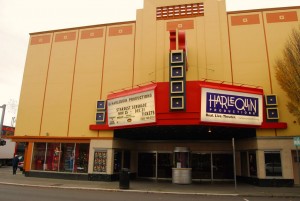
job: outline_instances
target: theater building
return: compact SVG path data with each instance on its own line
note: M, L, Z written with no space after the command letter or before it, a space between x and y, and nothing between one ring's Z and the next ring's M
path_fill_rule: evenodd
M144 8L136 11L136 21L87 26L31 33L29 42L22 86L14 141L27 143L24 168L26 176L112 181L117 179L122 168L128 168L132 177L169 180L175 183L187 184L199 181L232 181L236 178L259 186L292 186L299 183L299 174L294 137L299 135L299 125L295 116L288 112L286 105L289 100L276 79L274 65L277 58L281 58L285 44L293 29L299 26L300 7L295 7L227 12L224 0L182 0L174 1L144 0Z

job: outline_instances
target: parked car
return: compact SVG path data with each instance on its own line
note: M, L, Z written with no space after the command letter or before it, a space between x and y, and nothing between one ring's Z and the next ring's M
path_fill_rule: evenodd
M24 159L24 157L23 156L19 156L18 170L19 169L21 171L23 171Z

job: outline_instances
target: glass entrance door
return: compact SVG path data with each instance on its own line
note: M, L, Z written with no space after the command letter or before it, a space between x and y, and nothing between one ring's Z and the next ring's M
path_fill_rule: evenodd
M172 164L173 158L172 153L158 153L157 156L157 178L172 178Z
M192 153L192 158L191 156L192 162L192 179L200 180L204 179L211 179L211 153Z
M156 154L155 152L151 152L149 153L138 153L138 177L149 178L155 178L156 176Z
M233 169L233 155L228 153L217 153L219 154L214 154L212 155L213 159L213 179L222 179L220 180L228 179L232 179L234 178Z
M233 155L230 153L215 153L209 152L211 153L192 153L191 161L192 169L192 179L197 180L222 180L233 179Z
M172 178L172 173L173 157L172 153L169 153L145 152L143 153L138 153L138 177L143 178L153 178L155 179L160 178L158 179Z

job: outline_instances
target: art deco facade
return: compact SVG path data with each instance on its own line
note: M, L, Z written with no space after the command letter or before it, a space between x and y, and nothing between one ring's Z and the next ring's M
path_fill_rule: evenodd
M26 176L57 177L93 180L116 180L121 169L129 168L133 177L143 178L176 180L174 175L184 174L186 179L178 182L233 180L236 174L238 179L264 186L290 186L295 183L299 184L299 171L297 167L294 138L299 132L299 125L294 116L288 112L286 105L289 100L276 80L274 65L277 58L281 58L283 49L292 29L299 26L300 7L294 7L233 12L226 12L225 1L209 0L198 1L188 0L170 1L144 0L144 9L137 10L136 21L71 28L34 33L30 34L18 114L18 118L14 140L27 143L25 166Z

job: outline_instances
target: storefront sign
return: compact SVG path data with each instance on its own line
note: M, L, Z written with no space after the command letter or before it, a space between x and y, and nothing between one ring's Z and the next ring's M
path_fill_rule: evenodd
M223 123L240 124L257 125L261 125L262 121L262 95L256 94L243 93L231 91L221 90L209 88L202 88L201 101L201 121Z
M124 126L129 125L140 124L151 123L156 121L155 111L154 90L143 92L127 96L111 99L107 101L108 109L108 124L110 127L119 126Z

